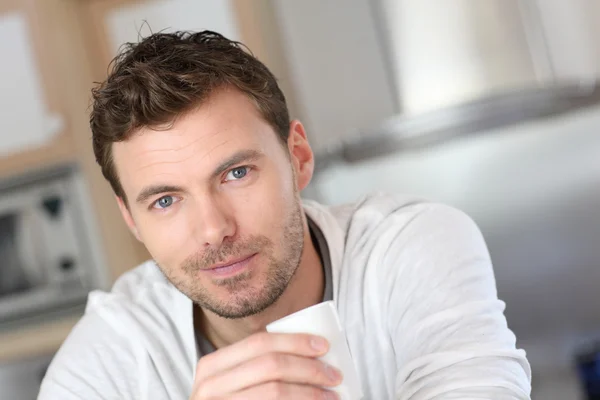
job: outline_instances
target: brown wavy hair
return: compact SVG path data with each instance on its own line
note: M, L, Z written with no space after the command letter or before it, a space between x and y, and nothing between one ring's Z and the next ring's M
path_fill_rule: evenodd
M116 195L127 201L113 162L112 143L126 140L144 127L157 129L173 123L175 119L203 103L214 90L228 86L235 88L248 96L256 105L263 118L271 125L284 144L287 140L289 132L289 114L284 95L280 89L274 76L244 45L211 31L193 33L180 31L172 33L155 33L136 43L127 43L112 61L107 79L92 90L92 107L90 122L93 138L93 148L96 159Z

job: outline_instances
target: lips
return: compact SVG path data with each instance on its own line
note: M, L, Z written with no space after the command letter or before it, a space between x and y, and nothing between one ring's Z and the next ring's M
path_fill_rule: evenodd
M214 278L221 279L232 277L243 272L249 269L252 265L252 261L258 253L254 253L254 254L230 260L212 265L210 268L203 270L203 272L210 275Z
M248 260L253 257L256 253L248 255L247 255L231 260L227 260L229 261L214 264L208 268L206 269L209 270L214 270L231 267L244 262L244 261Z

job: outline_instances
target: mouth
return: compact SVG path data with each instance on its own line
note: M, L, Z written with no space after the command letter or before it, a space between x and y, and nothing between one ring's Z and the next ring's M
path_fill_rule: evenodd
M251 262L255 257L259 253L255 253L250 255L220 263L215 264L209 268L202 271L217 277L223 278L235 275L241 272L247 270L251 266Z

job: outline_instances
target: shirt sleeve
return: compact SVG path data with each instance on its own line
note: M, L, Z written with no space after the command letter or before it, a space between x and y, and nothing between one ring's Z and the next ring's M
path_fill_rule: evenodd
M135 351L130 344L97 314L92 312L85 315L74 328L53 359L42 382L38 400L77 400L81 399L92 400L134 399L137 385L136 372Z
M498 299L490 257L481 233L473 221L462 212L446 206L430 205L425 208L397 233L384 257L384 263L392 268L388 298L389 327L398 368L395 383L396 399L401 400L442 400L459 399L530 400L531 371L523 350L516 349L516 336L509 330L504 314L504 303Z

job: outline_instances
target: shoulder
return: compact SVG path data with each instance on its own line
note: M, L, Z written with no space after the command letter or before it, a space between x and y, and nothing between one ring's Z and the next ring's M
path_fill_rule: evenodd
M479 231L472 219L462 211L447 205L408 195L392 195L379 192L364 197L356 203L330 207L311 201L305 201L305 210L319 225L323 230L342 230L346 247L362 246L368 243L372 245L383 242L388 243L393 239L398 240L419 241L432 234L453 231L466 231L477 236Z
M155 283L160 281L155 264L151 262L146 262L122 275L108 292L96 290L89 293L88 300L84 314L72 330L55 357L53 364L60 364L66 366L75 364L82 360L84 364L92 364L92 359L96 358L104 360L125 358L129 352L134 351L135 344L128 339L134 334L131 330L134 325L132 321L136 319L142 308L151 308L157 306L150 303L143 304L142 298L147 298L147 292Z
M475 292L482 298L497 295L491 259L482 233L472 218L462 211L447 205L414 198L378 194L364 199L352 212L347 224L344 257L344 274L351 276L355 282L358 276L375 285L379 293L384 293L397 300L399 296L405 299L400 304L432 304L431 294L437 294L441 302L451 303L451 299L460 300L460 296L468 291Z
M109 292L97 291L90 293L85 313L70 333L52 361L42 385L42 394L49 394L45 398L57 398L57 392L65 399L71 394L76 398L97 398L98 388L105 388L112 396L100 398L135 398L139 388L141 363L150 355L155 362L161 362L164 357L186 360L193 350L193 334L185 335L185 324L189 321L191 327L191 302L168 282L154 262L146 262L121 276ZM193 360L188 364L193 365Z
M169 283L161 272L156 263L150 260L141 264L120 276L116 281L110 291L92 291L89 296L87 309L90 310L111 301L132 302L132 303L139 302L140 297L157 286L168 285Z
M136 360L139 349L137 345L129 340L116 329L115 325L105 320L101 313L93 312L87 312L75 326L61 347L55 355L44 377L38 399L77 399L134 398L136 380L134 375L137 371Z
M473 220L464 212L447 205L409 196L376 193L365 197L357 203L334 207L329 207L313 203L308 204L307 212L319 224L330 244L338 254L340 273L340 279L344 276L351 280L360 279L370 276L377 280L409 282L415 282L415 278L432 275L442 276L452 272L461 265L461 260L480 260L479 266L491 273L491 262L482 234ZM466 265L476 265L471 262L465 262Z
M86 309L86 315L96 313L106 318L116 317L128 319L134 319L141 314L170 314L170 309L173 303L185 301L185 297L168 281L154 261L148 261L127 272L117 279L110 291L102 291L98 290L90 292Z
M153 341L155 336L161 333L165 337L176 334L175 330L179 329L181 324L186 322L192 308L191 300L176 289L164 276L154 261L148 261L124 274L115 283L110 292L94 291L89 294L87 307L83 319L97 320L111 327L117 335L136 337L137 342L148 347L147 341Z

